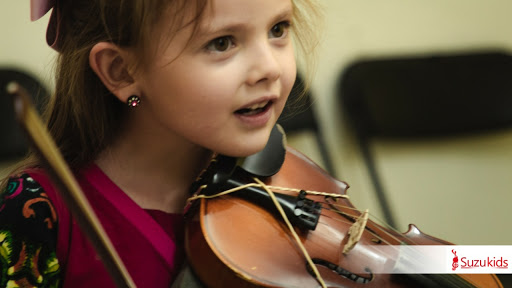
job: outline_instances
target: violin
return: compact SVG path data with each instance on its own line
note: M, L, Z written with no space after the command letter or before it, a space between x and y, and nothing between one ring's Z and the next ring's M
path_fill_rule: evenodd
M190 266L200 280L208 287L409 287L503 287L495 274L449 274L427 275L373 273L386 265L394 265L391 260L399 257L383 252L382 246L407 245L453 245L448 242L423 233L412 223L406 233L397 232L367 219L367 212L359 212L346 197L347 183L334 179L304 155L289 147L285 148L279 132L273 129L268 146L258 155L250 156L249 162L219 155L202 174L194 187L196 194L186 213L186 224L185 243ZM278 189L271 198L267 187L291 187L296 189ZM280 214L272 199L279 203L282 209ZM322 191L323 193L307 193L306 191ZM293 224L291 230L285 222Z

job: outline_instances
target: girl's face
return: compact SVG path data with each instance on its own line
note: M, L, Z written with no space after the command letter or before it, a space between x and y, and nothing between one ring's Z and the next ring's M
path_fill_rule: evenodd
M271 130L282 110L295 80L296 68L294 53L289 27L292 19L292 0L210 0L197 31L192 37L193 25L189 25L179 30L169 42L168 37L162 37L159 45L160 49L155 60L144 68L135 78L142 93L142 103L134 114L157 131L163 142L168 136L170 141L185 141L199 145L219 153L234 156L246 156L257 152L263 148L267 141ZM160 25L160 32L167 33L172 19L166 19Z

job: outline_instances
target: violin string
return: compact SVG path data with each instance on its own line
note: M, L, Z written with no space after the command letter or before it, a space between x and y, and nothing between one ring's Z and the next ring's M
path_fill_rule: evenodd
M370 230L366 229L371 235L377 238L377 239L385 244L392 246L393 244L381 237L381 236ZM354 223L347 220L334 218L326 214L321 213L322 216L326 218L332 219L333 221L337 221L342 223L350 225ZM324 208L324 209L340 214L340 212L334 209L330 208ZM346 215L352 216L354 215L347 214ZM320 224L323 224L321 221ZM396 239L397 241L399 240L397 239Z
M372 221L379 225L384 227L396 233L402 234L401 232L387 224L387 223L372 213L369 213L372 218ZM362 213L362 211L356 208L344 205L326 202L322 201L321 204L331 205L337 207L359 212ZM355 218L359 216L349 214L349 213L338 211L336 209L328 208L323 205L323 208L338 213L342 213L349 216ZM394 240L400 243L401 242L398 238L387 231L379 228L380 230ZM380 236L370 231L375 237L389 245L393 245L386 241ZM404 244L408 244L419 245L412 239L407 239L412 243L402 243Z
M355 221L360 216L358 215L352 214L329 207L329 206L333 206L350 210L358 212L361 214L363 213L362 211L356 208L350 206L337 204L338 203L330 203L323 201L319 201L322 205L322 209L323 209L334 212L338 214L343 215L350 217ZM384 243L390 245L393 245L372 231L369 231L370 233ZM340 219L336 219L325 214L321 213L322 216L338 221L342 222L346 224L353 224ZM399 239L388 233L388 235L398 242L400 242ZM371 213L368 214L372 216L376 219L380 221L377 222L382 222L376 216ZM396 232L400 233L391 227L388 228ZM385 232L387 231L382 231Z
M262 187L269 195L274 203L275 206L279 211L282 217L295 240L297 245L298 245L307 261L310 267L313 271L315 275L317 280L323 288L327 288L327 287L316 266L313 262L302 242L293 227L277 199L273 191L268 187L262 181L255 177L254 176L253 180L262 186Z
M420 243L416 243L413 239L408 239L409 243L405 243L403 242L394 235L386 230L379 227L379 231L385 234L393 240L401 244L401 245L405 244L410 245L417 245ZM401 234L401 232L391 227L385 223L373 214L370 213L370 216L372 216L372 221L379 225L384 225L393 232ZM369 229L367 229L368 232L379 240L385 244L392 246L396 246L396 244L392 244L392 243L386 240L380 235L373 231ZM358 209L346 206L346 207L342 205L337 205L337 206L355 210L360 211ZM335 209L329 208L324 208L331 211L332 211L336 213L341 213ZM354 217L356 216L352 215L351 215L347 213L343 213L346 215L348 215ZM333 218L335 220L339 220L334 218ZM381 222L379 223L376 222Z
M336 198L336 200L339 198L343 198L347 199L350 197L347 195L330 193L317 191L304 190L308 194L315 195L319 195ZM336 204L332 203L328 203L324 201L320 201L320 203L325 204L331 205L348 209L359 212L360 214L364 213L362 211L356 208L344 205ZM397 233L401 233L400 232L381 220L373 214L369 212L369 215L372 215L374 219L378 220L377 222L389 229ZM289 191L298 192L303 191L300 189L290 188L286 188L271 186L276 189L280 189L285 191ZM376 237L381 241L389 245L392 244L382 238L382 237L371 231L370 231L372 235ZM386 231L382 231L394 240L400 243L400 240L390 233ZM359 215L352 215L348 213L344 212L342 213L356 220ZM328 208L324 205L321 206L324 208L338 213L342 212L341 211L330 208ZM414 240L410 239L415 245Z
M372 250L373 251L378 254L386 257L389 259L394 259L397 255L398 254L400 254L400 248L396 248L393 244L389 242L371 230L367 229L364 229L363 233L365 232L369 233L383 243L387 245L386 247L389 247L398 253L396 254L393 254L386 249L384 250L380 249L379 251L379 246L374 245L370 245L358 244L360 245L364 245L366 249ZM347 224L352 225L353 223L346 221L341 220L343 219L337 219L328 215L322 213L321 215L324 217ZM407 260L411 262L411 261L419 264L420 262L415 259L409 259ZM340 212L333 209L329 209L336 213ZM320 224L329 225L327 224L322 222L318 223ZM348 254L348 251L347 253L343 252L343 254ZM392 237L394 236L389 236Z
M350 217L355 221L357 221L357 218L362 214L361 210L350 206L342 205L335 203L330 203L323 201L319 201L319 203L322 203L322 208L325 210L331 211L338 214L343 215ZM395 247L395 245L391 243L375 232L371 229L364 229L382 243L386 244L396 251L400 251L400 249ZM322 216L345 224L352 225L353 223L346 220L335 218L328 215L324 213L321 213ZM379 230L384 233L389 237L399 243L402 243L398 238L387 231L382 229L379 226ZM343 208L349 210L360 212L360 214L358 215L353 214L343 211L329 207L329 206L333 206ZM376 251L376 247L370 244L369 248ZM401 233L391 227L389 229L397 233ZM393 255L386 253L389 258ZM414 243L414 240L410 239L408 240ZM377 219L379 218L374 215L372 216ZM381 220L376 222L382 222ZM418 261L412 260L418 263Z
M378 249L378 246L372 245L365 246L366 248L375 252L381 255L387 256L388 259L393 259L399 262L399 259L396 259L400 253L400 248L398 248L394 245L390 243L374 232L370 229L366 229L367 232L376 237L384 243L391 247L395 251L399 254L393 254L387 250L382 251ZM444 282L448 282L452 285L454 285L449 287L466 287L470 288L474 287L478 287L476 283L470 279L464 278L457 274L453 275L449 275L438 275L438 277L442 277ZM417 258L413 258L406 253L406 258L400 257L398 258L406 259L405 261L413 265L417 265L424 264ZM343 214L347 215L351 217L357 218L357 215L351 215L342 211L326 207L323 208L326 210L332 211L339 214ZM345 221L341 219L338 219L322 213L321 215L326 218L327 218L347 224L352 224L349 222ZM347 209L359 211L358 209L349 206L337 205L343 207ZM413 244L419 245L421 244L416 243L413 239L409 239ZM401 242L392 235L388 235L397 241ZM381 231L388 234L390 234L386 231ZM328 224L320 222L319 224ZM394 230L391 226L389 229ZM395 232L400 233L399 230ZM384 222L381 219L380 222ZM411 243L406 244L411 245Z
M361 211L356 208L344 205L329 203L322 201L323 209L331 211L338 214L343 214L354 218L354 222L358 216L356 215L352 215L349 213L328 207L325 207L325 204L327 204L343 208L354 211ZM375 232L371 229L364 229L369 233L388 246L399 254L400 254L400 248L396 247L397 245L391 243ZM384 229L378 227L379 230L397 242L402 244L411 245L420 245L412 239L408 239L409 243L404 243L395 236L390 233ZM377 222L380 222L387 226L390 230L402 234L399 231L391 227L374 215L372 216L377 219ZM351 223L326 215L328 214L320 213L324 217L329 218L335 221L339 221L345 223L351 224ZM408 262L418 264L422 264L418 259L409 257L407 260ZM378 252L382 254L382 251L376 251L378 250L377 246L369 245L365 248ZM398 256L387 252L382 255L386 255L390 259L394 259L392 258Z

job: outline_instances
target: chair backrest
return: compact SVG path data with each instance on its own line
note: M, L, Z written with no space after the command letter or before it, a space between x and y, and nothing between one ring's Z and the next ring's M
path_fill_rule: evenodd
M388 201L389 194L384 189L380 179L382 171L378 171L370 144L374 140L384 138L403 141L408 139L419 140L426 138L447 137L508 127L512 127L512 57L506 53L493 51L446 55L365 60L357 61L344 70L340 76L337 89L340 105L349 127L358 138L359 146L384 217L390 225L396 227L395 213Z
M453 55L358 61L345 70L340 79L339 94L343 111L358 132L371 136L396 137L448 135L473 131L499 128L512 124L512 56L499 52L484 52Z
M13 99L6 91L6 85L12 81L16 81L26 89L34 98L33 101L40 112L42 109L42 103L48 98L48 93L44 86L33 76L23 71L14 69L0 69L0 156L0 161L6 161L21 157L28 151L28 145L20 126L17 122L15 118Z

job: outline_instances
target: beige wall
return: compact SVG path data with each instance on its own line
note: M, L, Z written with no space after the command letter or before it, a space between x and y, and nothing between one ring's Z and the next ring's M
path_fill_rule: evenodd
M358 209L370 208L379 217L380 212L359 154L350 137L344 130L334 92L336 79L343 68L353 60L361 57L455 51L490 47L510 50L512 46L512 0L448 0L408 1L398 0L374 1L321 0L326 12L326 31L319 55L317 75L313 84L313 92L317 99L316 104L333 158L337 164L338 178L349 182L352 187L349 192ZM420 143L411 147L404 147L391 143L381 143L375 146L379 166L384 172L385 185L390 195L390 199L399 219L400 229L404 231L408 222L416 223L424 231L460 244L512 244L512 232L508 229L503 229L512 215L508 210L512 199L512 181L508 179L512 166L512 155L508 148L512 146L512 133L475 139L461 139L448 143L441 143L436 147L426 146ZM52 66L55 53L45 45L44 37L48 16L35 23L29 22L29 0L16 1L3 1L0 7L1 42L0 47L0 65L19 67L32 73L50 85ZM441 151L441 155L433 156L433 151ZM482 153L475 157L475 151ZM306 147L305 152L311 151Z
M0 63L3 67L7 66L20 68L33 74L50 85L53 60L56 53L52 49L45 45L45 37L46 25L49 18L49 14L37 22L30 22L30 14L29 5L30 1L3 1L0 5L0 33L1 37L0 52Z
M510 50L512 46L512 2L505 0L480 1L474 0L463 0L403 1L397 0L375 1L322 0L327 12L326 19L327 29L320 55L318 71L313 88L330 149L337 164L338 178L345 180L352 186L348 191L357 207L361 209L368 208L380 217L379 207L358 151L349 135L344 130L335 95L335 84L341 70L352 61L361 57L426 53L449 53L467 49L498 48ZM464 139L427 146L420 143L406 147L395 143L380 143L373 147L376 154L378 168L382 171L383 184L396 214L401 231L406 231L408 223L415 223L423 231L460 244L512 244L512 233L505 229L512 214L509 207L512 200L512 181L509 175L512 170L512 132L474 139Z

